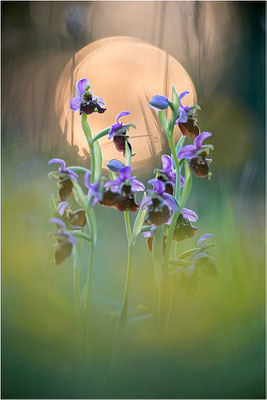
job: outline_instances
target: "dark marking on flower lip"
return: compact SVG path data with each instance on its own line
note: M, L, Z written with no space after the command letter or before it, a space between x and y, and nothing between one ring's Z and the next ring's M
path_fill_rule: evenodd
M73 184L70 178L63 178L58 181L59 192L59 196L61 201L66 201L66 199L72 195Z
M69 215L69 223L74 226L79 227L85 227L87 223L86 215L84 210L82 209L75 211Z
M83 113L87 114L88 115L93 113L93 111L94 113L96 108L97 110L97 112L102 114L103 113L106 111L106 108L102 108L96 101L90 101L88 102L82 102L80 106L80 114Z
M186 218L185 219L181 213L177 221L172 240L178 242L188 238L193 238L199 229L191 225L190 221Z
M129 136L125 134L115 134L113 138L113 141L117 150L120 152L121 152L125 153L126 141L128 145L130 149L130 150L132 154L132 147L128 140Z
M194 118L188 118L188 122L184 123L179 122L178 124L181 131L184 136L187 136L193 139L194 140L196 136L198 136L200 132L200 130L196 123L197 120Z
M72 243L71 243L67 240L66 240L59 238L58 239L55 245L56 249L54 257L54 261L56 265L61 265L64 261L67 258L71 255L73 247Z
M191 159L189 163L190 167L194 172L196 176L201 177L208 178L210 172L209 165L208 161L204 158L199 156L191 158Z
M155 207L152 203L152 207L149 207L148 211L148 215L146 220L145 222L149 224L153 224L158 226L162 225L167 222L170 216L170 212L169 207L163 204L164 205L157 206Z

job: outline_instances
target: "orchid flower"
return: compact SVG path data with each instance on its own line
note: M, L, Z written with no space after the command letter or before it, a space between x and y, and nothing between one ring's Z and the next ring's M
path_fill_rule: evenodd
M64 260L70 256L72 252L73 246L77 244L77 242L74 236L68 232L66 231L66 227L64 223L61 219L57 218L53 218L49 221L60 226L56 234L57 241L55 244L56 251L55 252L54 261L56 265L60 265Z
M97 110L98 113L103 113L106 109L101 107L105 107L105 102L102 98L92 95L93 91L88 90L90 88L88 80L84 78L79 80L76 84L76 93L75 97L70 100L70 108L74 111L80 111L80 113L90 114Z

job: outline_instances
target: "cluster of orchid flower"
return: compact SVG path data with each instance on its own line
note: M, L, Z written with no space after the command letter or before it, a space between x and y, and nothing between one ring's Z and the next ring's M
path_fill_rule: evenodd
M106 111L104 100L93 95L87 79L80 79L76 85L76 96L70 100L70 108L74 111L80 111L83 129L88 142L91 156L91 169L74 166L67 167L62 159L52 159L48 164L59 163L59 168L49 174L58 179L59 198L56 202L52 196L52 204L54 216L50 221L57 225L54 262L59 265L72 254L73 247L77 245L77 240L88 240L91 249L87 280L84 285L87 311L90 312L92 277L97 230L94 208L97 204L108 207L112 207L124 213L126 232L128 243L128 269L124 296L117 326L119 331L125 324L127 319L128 299L133 261L133 249L138 236L141 232L147 240L148 247L151 252L156 281L161 292L168 287L169 280L179 275L182 285L192 291L200 271L210 276L216 275L217 270L210 253L213 243L206 244L206 240L214 235L209 234L203 235L198 241L198 247L177 255L177 242L194 237L198 229L191 224L199 219L195 212L185 207L192 185L192 170L196 176L211 179L209 152L214 148L209 144L202 144L212 134L208 132L201 132L197 125L196 114L200 107L196 105L190 107L182 105L182 99L189 91L178 95L174 87L171 101L166 96L156 95L150 101L150 106L158 111L159 119L169 143L171 155L161 155L162 168L154 171L155 177L147 182L154 188L146 189L144 184L131 175L131 159L133 155L127 132L130 128L135 128L134 123L124 124L119 120L130 113L129 111L121 112L113 125L93 136L88 121L88 115L95 112L102 113ZM110 180L101 175L102 163L102 152L99 140L106 135L114 142L115 148L125 156L124 164L114 158L107 163ZM177 124L182 134L176 146L174 142L174 128ZM71 210L69 199L72 194L80 208L75 211ZM144 192L143 200L138 205L134 197L137 191ZM166 325L166 317L162 308L159 312L160 324ZM131 228L129 212L137 213L135 221ZM82 174L86 192L78 182L79 178L78 174ZM171 120L167 121L166 111L169 107L172 112ZM183 145L186 137L192 138L193 144ZM81 296L78 292L78 301L81 307Z

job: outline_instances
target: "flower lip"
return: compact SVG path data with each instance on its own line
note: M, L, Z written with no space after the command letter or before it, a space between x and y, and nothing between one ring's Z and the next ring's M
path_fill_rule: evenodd
M161 111L167 109L169 105L169 101L167 97L166 96L158 95L154 95L151 99L149 103L150 107L158 111Z

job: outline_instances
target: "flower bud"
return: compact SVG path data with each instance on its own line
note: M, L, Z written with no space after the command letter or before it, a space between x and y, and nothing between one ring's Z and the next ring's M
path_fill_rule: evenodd
M106 164L109 170L113 172L118 172L123 166L123 165L119 160L113 159L111 160Z
M169 101L167 97L165 96L160 95L156 95L152 97L149 103L150 106L154 109L158 111L164 110L168 108L169 104Z

